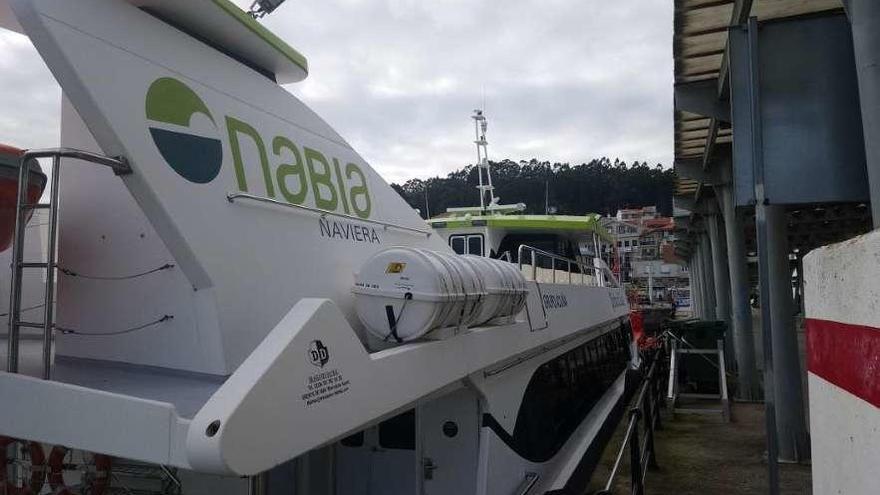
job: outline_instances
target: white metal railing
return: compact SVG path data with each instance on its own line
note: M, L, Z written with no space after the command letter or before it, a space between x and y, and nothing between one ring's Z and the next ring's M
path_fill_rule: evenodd
M544 260L550 260L550 283L561 283L602 286L603 284L601 278L597 276L597 269L593 266L523 244L518 247L517 260L520 271L526 275L528 271L523 272L523 265L531 265L531 280L538 281L540 270L548 270L538 266L538 262ZM563 279L559 280L556 272L561 272ZM578 267L578 272L573 271L572 267ZM529 263L523 263L528 255Z

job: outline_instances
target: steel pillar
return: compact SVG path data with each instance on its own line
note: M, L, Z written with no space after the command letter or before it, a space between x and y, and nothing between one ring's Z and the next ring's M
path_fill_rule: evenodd
M700 282L699 246L698 243L695 247L695 251L692 257L692 262L691 273L693 285L693 295L694 309L693 316L699 318L702 312L702 305L703 299L702 288Z
M847 0L845 3L852 28L853 44L859 90L866 158L874 228L880 227L880 3L876 0Z
M771 306L769 272L767 205L770 203L765 194L762 121L760 115L760 88L757 17L749 17L747 30L748 68L748 135L755 203L755 224L758 247L758 259L760 283L760 298L762 321L762 332L765 392L764 397L764 410L768 467L768 491L770 495L779 495L779 475L778 471L779 449L776 406L776 383L773 344L773 340L770 332Z
M701 257L703 264L703 278L706 296L705 319L710 320L714 320L717 318L715 309L717 300L714 279L712 255L712 250L710 243L709 236L703 232L701 242L702 255Z
M698 305L697 301L698 297L696 282L696 268L695 255L691 253L691 256L688 260L688 269L689 283L691 302L691 311L692 317L696 317L698 312Z
M749 300L750 289L743 224L742 219L735 207L732 186L727 185L719 188L721 192L721 204L724 217L725 235L727 246L727 259L730 282L731 324L738 376L737 398L745 400L758 400L761 396L760 384L756 361L754 339L752 324L751 307Z
M692 277L694 284L695 294L694 301L695 305L694 310L694 316L698 318L702 318L704 309L704 288L702 282L703 280L701 272L702 264L701 260L699 242L695 243L695 251L692 260Z
M729 362L733 363L734 353L734 347L732 341L732 333L730 329L730 312L729 301L730 295L729 286L730 282L727 261L727 257L723 226L719 225L721 219L718 214L707 215L706 220L711 248L715 297L715 316L717 320L724 321L728 329L725 338L726 356L730 358Z
M687 259L687 266L689 282L688 286L690 291L691 313L692 317L696 315L696 292L694 272L694 267L693 256Z
M766 277L768 294L761 302L769 300L769 325L762 322L762 331L771 333L775 381L776 417L780 460L798 462L809 458L809 441L806 428L803 387L796 331L794 324L794 313L787 233L787 215L784 205L764 205L766 228L766 249L763 254L767 255L766 273L762 272L760 277Z

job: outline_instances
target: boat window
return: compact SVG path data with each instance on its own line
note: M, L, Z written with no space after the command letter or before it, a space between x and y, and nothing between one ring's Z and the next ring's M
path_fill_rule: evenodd
M361 447L364 445L365 437L364 431L361 431L344 438L340 442L343 446L350 447Z
M502 253L508 251L515 256L518 252L520 245L526 245L561 256L565 258L574 259L577 255L577 244L572 242L567 239L554 234L509 234L503 238L497 251ZM551 262L550 258L544 257L538 257L538 266L549 269ZM524 263L529 263L531 254L526 251Z
M554 456L595 405L625 369L630 358L629 327L622 326L617 329L571 350L541 365L534 373L527 387L517 416L513 435L508 434L491 416L485 423L506 443L521 456L533 462L545 462Z
M465 236L455 235L457 236L450 236L449 243L453 250L458 254L466 254L466 247Z
M480 256L483 256L483 239L482 235L473 235L468 237L467 241L468 243L468 254Z
M383 448L392 449L415 450L415 410L411 409L403 413L380 423L378 428L379 432L379 446Z
M449 244L457 254L468 254L480 256L484 256L484 239L482 234L471 234L467 235L462 234L458 235L452 235L449 239Z

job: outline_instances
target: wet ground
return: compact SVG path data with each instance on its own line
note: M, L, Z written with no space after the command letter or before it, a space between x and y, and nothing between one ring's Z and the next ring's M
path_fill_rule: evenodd
M657 469L648 471L646 482L646 495L684 494L718 495L727 494L735 495L767 493L767 465L764 458L765 450L763 404L738 403L733 405L733 422L724 424L719 415L687 415L679 414L673 419L667 410L663 414L663 429L656 434ZM780 468L781 495L811 494L810 465L782 464ZM621 442L627 423L623 421L604 454L593 480L605 480ZM624 462L624 468L618 476L613 494L630 494L628 462Z

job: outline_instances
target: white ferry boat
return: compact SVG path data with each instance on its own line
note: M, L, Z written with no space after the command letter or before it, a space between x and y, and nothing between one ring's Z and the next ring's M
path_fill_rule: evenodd
M33 203L30 173L19 173L11 251L9 330L0 359L0 461L10 466L0 479L7 493L130 493L497 494L577 493L585 484L625 393L627 372L634 362L625 295L601 260L584 249L569 257L522 242L523 257L461 256L419 217L332 127L281 86L307 77L307 59L227 0L0 0L0 25L28 36L62 88L61 148L21 152L18 164L42 161L49 177L43 203ZM27 280L45 280L41 310L29 311ZM47 229L25 228L33 210L48 212Z

